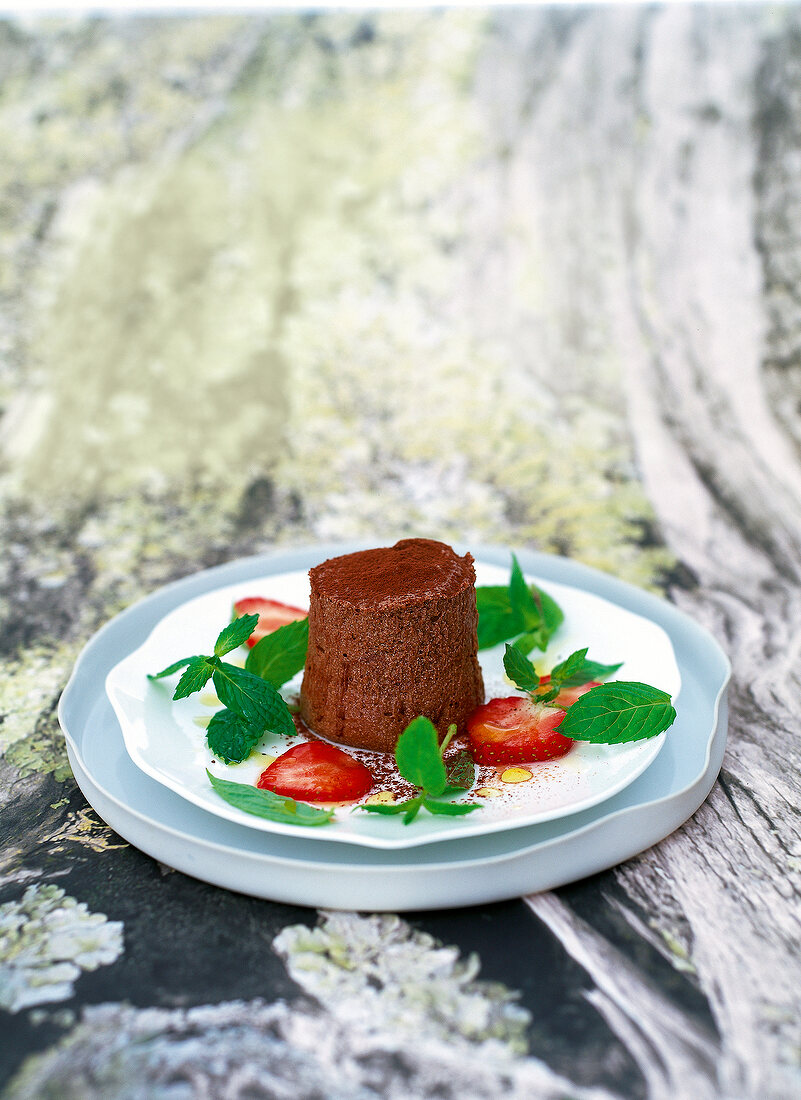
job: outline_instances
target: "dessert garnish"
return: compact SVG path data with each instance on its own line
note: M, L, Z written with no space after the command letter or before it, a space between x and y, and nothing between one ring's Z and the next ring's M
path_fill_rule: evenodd
M621 665L605 665L587 659L587 648L575 652L555 667L549 675L541 676L517 646L506 644L503 665L508 677L527 695L492 699L474 712L468 722L470 750L476 764L496 766L546 761L564 756L573 748L574 740L564 734L563 728L567 710L583 695L599 685L601 679L613 674Z
M176 662L149 678L156 681L185 668L172 697L177 700L202 690L211 678L217 694L225 709L214 714L207 728L207 738L210 749L226 763L240 762L248 756L265 732L288 736L296 732L294 721L286 703L270 682L247 670L222 660L223 656L245 643L256 627L258 614L241 616L222 629L215 643L213 655L188 657Z
M459 756L450 772L446 768L443 758L443 753L456 732L456 724L451 725L444 739L440 745L435 725L427 718L419 715L409 723L398 739L395 752L395 759L400 775L418 788L417 795L400 803L363 805L365 811L389 816L403 814L403 824L410 824L422 808L435 815L460 816L479 808L479 803L457 803L439 800L461 794L473 784L475 770L471 760L465 760L466 754Z
M587 660L587 648L576 651L553 668L547 682L543 683L530 661L512 646L507 644L504 657L504 668L516 686L527 692L534 706L542 706L552 701L558 702L564 688L586 686L588 690L572 701L558 724L559 734L566 738L594 743L619 744L650 738L662 733L675 721L676 713L669 694L644 683L625 681L606 683L586 682L592 677L611 675L621 664L606 666Z

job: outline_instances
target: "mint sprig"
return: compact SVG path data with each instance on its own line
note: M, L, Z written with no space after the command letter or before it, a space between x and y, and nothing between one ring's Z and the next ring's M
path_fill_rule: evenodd
M389 816L403 814L403 824L410 824L422 808L435 815L460 816L479 808L479 804L453 803L439 800L464 792L474 781L475 767L470 760L472 773L469 777L466 763L457 758L458 766L448 774L442 756L456 731L456 726L452 724L440 746L435 726L427 717L419 716L410 722L401 734L396 745L395 758L400 774L419 789L413 798L397 804L363 805L364 810Z
M220 631L214 645L212 656L199 655L181 659L171 664L156 674L148 674L148 679L155 681L173 674L186 665L186 671L179 682L180 694L174 694L174 699L183 697L201 689L211 676L214 669L220 662L221 658L244 643L253 632L258 622L258 614L241 616L229 623ZM205 678L198 689L189 685L199 680L205 673Z
M304 667L308 646L309 623L307 617L284 625L260 639L250 651L245 664L245 669L271 683L275 688L279 688Z
M503 662L506 673L519 689L536 696L538 702L548 702L557 697L563 688L581 685L610 676L621 667L621 663L606 665L587 659L587 647L573 652L567 658L552 668L549 681L544 683L532 664L519 650L516 646L507 644L505 650Z
M290 797L278 795L270 791L245 784L241 784L218 778L206 769L207 776L213 788L226 802L247 813L273 821L304 826L316 826L323 825L331 821L334 815L333 810L325 810L295 800Z
M607 684L598 684L582 695L566 709L566 713L557 731L570 739L596 743L619 744L657 736L672 725L676 717L670 695L649 685L637 682L615 681ZM513 646L507 644L504 656L504 668L511 680L537 703L548 703L556 699L563 688L585 684L592 680L613 674L621 665L604 665L587 659L587 648L575 651L551 670L550 681L543 685L531 662Z
M554 599L535 585L527 583L515 555L513 554L509 586L479 586L476 590L477 606L479 614L478 631L478 649L485 649L515 637L515 646L525 655L535 648L545 651L550 639L564 619L563 612Z
M226 709L214 715L206 731L210 749L227 763L239 762L245 759L266 732L287 736L295 734L295 726L290 712L285 702L271 683L249 671L221 660L224 655L245 642L258 622L258 615L245 615L228 624L218 635L212 655L199 655L177 661L149 679L157 680L185 668L172 696L174 700L186 697L202 689L211 678L217 694Z

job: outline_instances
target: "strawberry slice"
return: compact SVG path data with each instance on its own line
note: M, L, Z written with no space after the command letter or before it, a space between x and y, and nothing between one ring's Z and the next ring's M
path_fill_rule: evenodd
M266 635L286 624L307 617L308 611L273 600L259 597L242 598L233 604L233 619L248 614L259 614L259 620L254 631L246 641L246 645L251 648Z
M314 741L299 744L281 755L260 775L256 785L260 788L270 790L277 794L289 796L297 800L320 802L348 802L357 800L368 793L373 784L373 777L367 767L335 746L321 742Z
M473 711L467 722L471 755L477 764L500 765L546 761L566 755L575 743L561 734L556 729L565 716L565 710L536 702L527 697L513 696L493 699Z
M562 688L558 696L550 702L557 707L566 708L573 704L579 697L589 691L594 687L599 686L601 682L595 681L589 681L584 684ZM540 686L549 687L551 679L550 675L540 676Z

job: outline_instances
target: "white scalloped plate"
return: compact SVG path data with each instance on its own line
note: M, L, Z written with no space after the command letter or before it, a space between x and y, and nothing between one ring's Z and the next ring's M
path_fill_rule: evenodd
M176 606L158 621L144 643L115 664L106 677L106 691L119 721L129 756L143 772L191 803L216 816L257 831L384 849L399 849L527 827L579 813L612 798L637 779L656 757L671 732L646 741L616 747L578 743L564 759L528 767L533 776L523 783L503 783L499 773L488 783L499 795L482 799L482 807L463 817L432 816L422 811L411 825L404 826L400 817L378 816L340 806L332 823L314 829L264 820L237 810L219 797L206 779L205 768L234 782L254 783L266 764L261 752L274 756L285 750L289 742L268 735L249 760L230 768L215 761L206 746L204 729L197 723L213 713L214 702L205 695L172 702L174 679L155 683L146 677L182 657L211 650L218 632L229 619L232 601L245 596L262 596L308 607L308 570L265 571L251 580L217 586ZM647 682L677 697L682 682L670 638L658 623L588 590L528 573L526 577L548 591L562 607L566 618L541 662L545 670L577 648L589 646L589 656L604 663L625 662L615 678ZM503 674L501 645L480 654L488 697L516 693ZM477 584L504 584L508 579L508 569L485 561L477 561ZM297 689L300 676L284 690Z

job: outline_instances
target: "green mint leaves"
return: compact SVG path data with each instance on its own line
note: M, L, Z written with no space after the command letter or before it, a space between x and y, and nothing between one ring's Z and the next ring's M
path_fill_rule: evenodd
M400 774L418 788L419 794L403 803L364 805L365 811L387 815L403 815L403 824L410 824L422 808L435 815L461 816L477 809L479 804L452 803L437 800L462 793L473 784L475 772L475 766L467 753L459 754L449 774L443 760L443 753L456 731L456 726L452 724L441 746L438 742L437 732L432 722L424 716L418 716L409 723L398 739L394 757Z
M648 685L636 682L616 681L593 687L566 708L566 714L557 731L570 739L596 743L619 744L652 737L664 732L675 721L676 712L667 693ZM556 699L563 688L582 685L612 675L621 665L605 665L587 659L587 648L576 651L552 669L550 680L543 684L530 661L513 646L507 644L504 656L504 668L510 679L538 703L548 703Z
M223 704L250 722L274 733L290 736L296 732L292 717L284 701L272 685L252 673L233 665L222 663L213 673L213 681L218 696Z
M176 662L150 678L157 680L185 668L173 695L175 701L201 690L211 678L217 694L226 709L215 714L209 723L207 737L210 749L226 763L240 762L245 759L266 732L288 736L296 732L292 716L285 702L271 683L252 672L222 660L223 656L244 643L253 631L258 620L258 615L245 615L228 624L220 633L211 656L196 656Z
M620 667L620 665L606 666L586 660L587 648L576 651L552 669L549 680L543 682L530 661L515 646L506 644L503 662L506 673L518 688L534 696L537 702L547 703L558 696L562 688L570 684L579 685L587 683L592 678L584 672L591 667L597 671L606 669L608 674Z
M478 631L478 649L488 648L512 638L516 639L515 646L525 655L535 648L545 651L551 637L562 622L564 617L559 605L541 589L526 582L516 557L512 554L512 569L508 586L480 586L476 589L477 605L479 614Z
M307 652L309 626L307 617L287 624L264 636L250 651L244 669L270 682L274 688L279 688L304 667Z
M206 774L213 788L226 802L247 813L274 821L303 826L315 826L324 825L333 819L334 811L321 809L269 791L245 784L241 784L218 778L207 770Z
M675 720L676 712L667 693L645 684L635 682L618 681L598 686L582 696L568 708L566 716L558 728L559 733L572 739L597 743L619 744L654 737L669 728Z
M549 681L543 682L528 657L532 649L546 650L550 639L563 620L563 613L555 601L536 586L527 584L516 558L513 554L509 586L487 586L477 588L477 604L479 613L478 636L479 650L505 641L504 668L512 682L539 703L551 703L565 689L607 679L621 667L621 663L606 665L587 659L587 648L575 651L552 669ZM669 695L646 684L618 681L593 687L569 706L558 728L560 733L575 740L615 744L656 736L672 724L677 716Z

